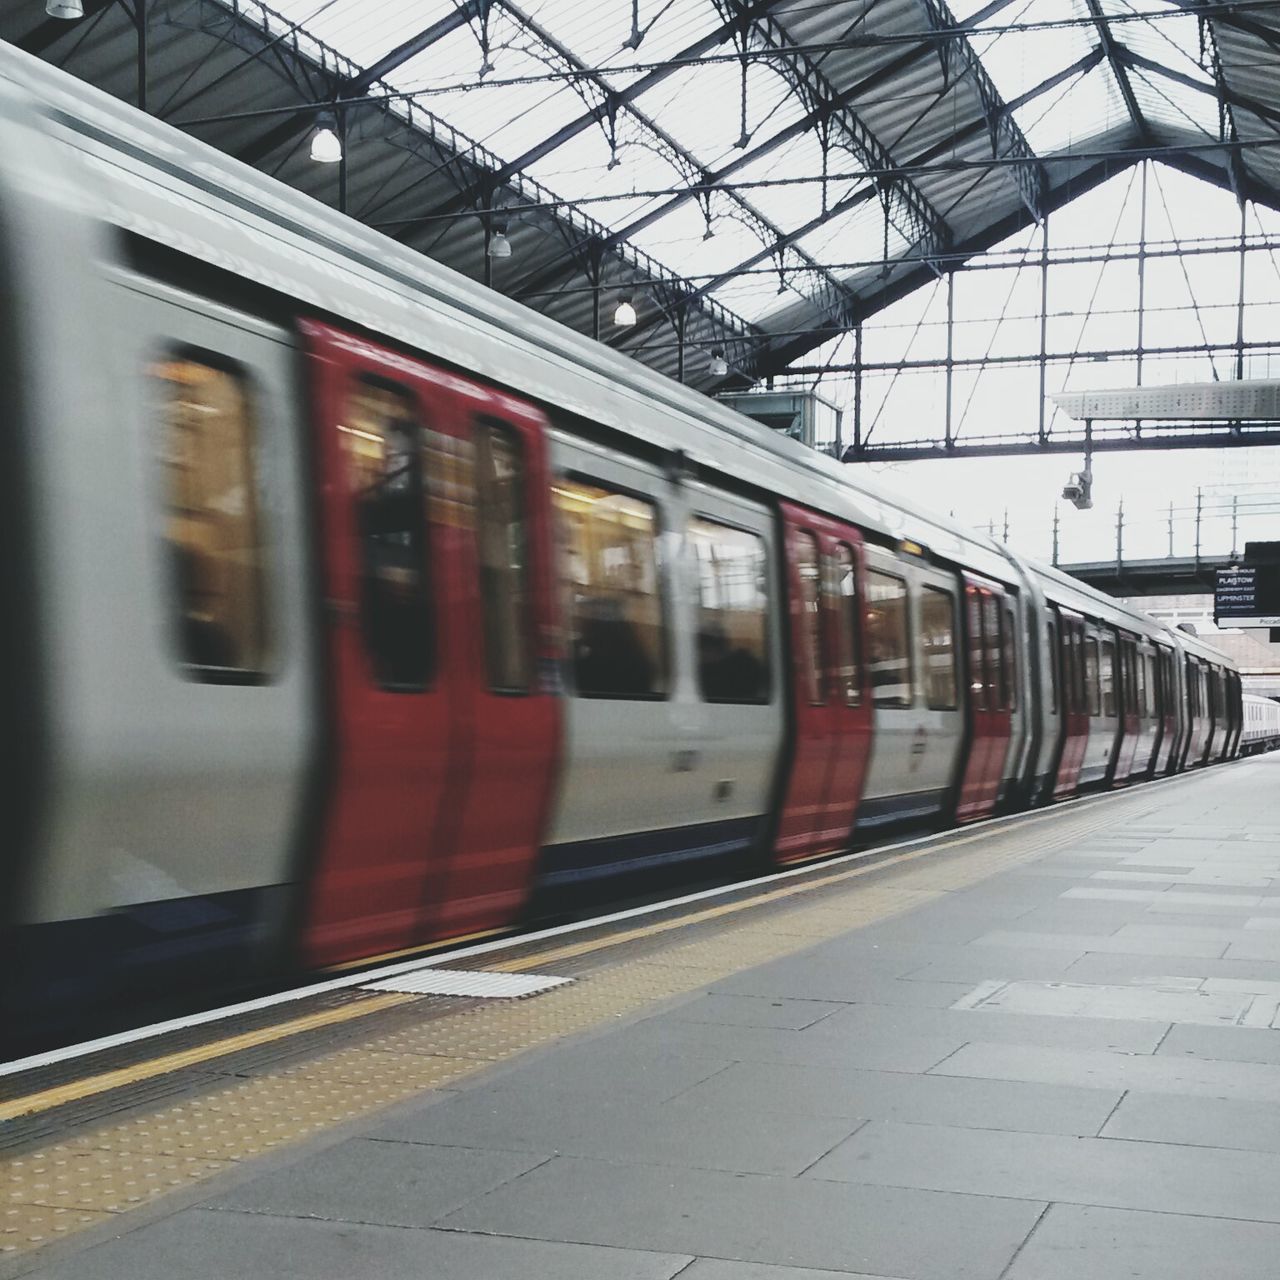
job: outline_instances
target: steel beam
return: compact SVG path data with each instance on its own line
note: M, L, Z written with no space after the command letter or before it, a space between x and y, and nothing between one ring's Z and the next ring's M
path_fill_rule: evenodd
M478 15L488 0L460 0L454 11L402 43L368 68L356 75L338 82L334 89L334 98L361 96L387 75ZM277 148L289 142L315 122L315 111L304 111L281 122L235 153L237 158L249 164L256 164Z
M1063 434L1055 431L1041 444L1032 436L959 442L947 450L941 441L918 440L870 445L852 445L844 452L844 462L876 462L1060 454L1080 454L1086 445L1084 433ZM1212 430L1205 430L1205 424L1197 423L1195 427L1184 432L1168 431L1164 434L1151 434L1149 428L1140 436L1100 437L1094 432L1091 449L1096 452L1247 447L1280 445L1280 423L1260 425L1255 429L1242 428L1237 432L1234 424L1224 423Z
M990 133L993 157L1009 156L1029 162L1012 166L1011 173L1023 202L1036 220L1042 217L1048 182L1044 169L1034 163L1035 154L968 38L946 40L939 46L945 76L949 62L959 58L963 77L971 80L982 104L984 117ZM941 0L919 0L931 28L938 31L953 31L960 28Z
M84 18L77 22L69 22L63 19L47 18L40 22L27 34L14 42L18 48L35 55L42 55L63 36L82 31L84 22L93 19L115 4L117 0L84 0Z
M1153 142L1150 127L1137 101L1129 78L1124 56L1125 49L1115 40L1099 0L1086 0L1087 7L1097 29L1114 77L1131 119L1141 141L1148 146Z
M561 127L548 137L514 159L503 164L482 183L473 184L457 196L429 211L433 215L453 213L473 207L485 194L484 188L496 189L583 132L599 123L599 110L589 110ZM685 68L684 64L696 59L732 38L732 24L724 24L672 56L670 63L644 74L625 88L612 94L611 103L616 108L624 107ZM749 8L753 15L762 15L790 0L756 0Z
M607 83L583 63L565 46L510 0L495 0L541 43L567 65L582 72L583 79L590 82L607 99L613 94ZM642 111L633 102L626 108L648 133L656 139L692 173L701 170L697 158L646 113ZM786 233L758 209L740 192L730 191L730 196L764 241L781 242ZM838 305L849 307L856 305L856 298L839 279L808 253L796 251L804 267L825 281L826 290L833 295Z

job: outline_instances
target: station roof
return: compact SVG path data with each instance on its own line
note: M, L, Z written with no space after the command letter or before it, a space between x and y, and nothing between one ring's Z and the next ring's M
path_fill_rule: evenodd
M80 23L46 18L39 0L0 0L0 35L151 112L446 263L570 325L706 390L726 380L708 367L712 352L724 352L731 380L780 374L795 358L1141 159L1154 158L1280 209L1280 5L1271 0L828 0L384 0L115 0L88 0ZM343 164L317 164L308 152L324 111L345 137ZM639 322L616 327L612 310L623 297L633 301ZM494 259L485 249L501 231L512 254Z

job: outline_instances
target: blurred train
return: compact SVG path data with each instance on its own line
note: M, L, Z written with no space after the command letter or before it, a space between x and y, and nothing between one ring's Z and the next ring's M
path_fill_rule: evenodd
M1238 673L1215 649L885 492L836 464L402 247L9 47L0 52L0 231L7 427L0 442L3 529L5 841L0 898L6 949L0 1022L8 1043L91 1032L174 993L223 993L291 971L338 968L497 931L588 889L612 897L674 876L745 874L842 851L896 824L952 824L1203 766L1235 756L1243 729Z
M1270 698L1252 694L1244 694L1242 700L1242 713L1243 725L1239 748L1239 754L1248 756L1275 749L1280 746L1280 703Z

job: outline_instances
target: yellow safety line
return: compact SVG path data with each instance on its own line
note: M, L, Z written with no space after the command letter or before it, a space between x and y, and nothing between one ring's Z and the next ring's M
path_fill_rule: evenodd
M387 993L333 1009L322 1011L75 1081L0 1104L0 1121L47 1110L97 1094L320 1027L344 1022L419 998L411 994ZM1001 834L982 830L812 879L807 879L735 902L712 907L617 934L565 946L488 966L496 971L528 971L564 960L755 908L762 905ZM1050 811L1042 815L1024 816L1017 829L1021 830L1062 815Z
M0 1105L0 1121L44 1111L103 1092L142 1081L186 1067L310 1030L354 1019L417 998L409 994L389 993L366 998L356 1003L322 1011L227 1038L99 1074L24 1096Z
M541 968L546 965L664 933L676 929L748 910L781 899L882 870L908 861L1001 834L984 830L865 864L861 864L815 879L808 879L735 902L708 908L613 935L568 945L552 950L493 964L489 968L502 971L523 971ZM1045 821L1049 815L1027 818L1018 829Z

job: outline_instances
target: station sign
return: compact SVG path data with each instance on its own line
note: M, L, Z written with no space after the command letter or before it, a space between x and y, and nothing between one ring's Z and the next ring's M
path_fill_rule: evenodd
M1216 577L1214 607L1215 623L1236 628L1265 628L1280 627L1280 566L1247 564L1218 570Z

